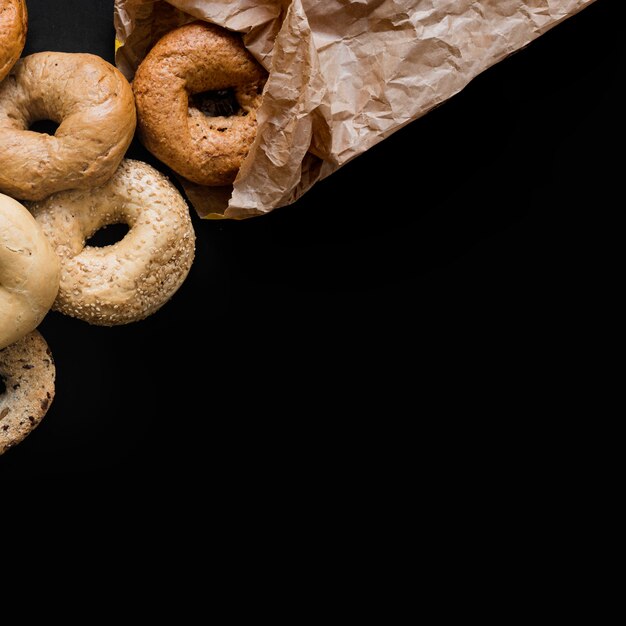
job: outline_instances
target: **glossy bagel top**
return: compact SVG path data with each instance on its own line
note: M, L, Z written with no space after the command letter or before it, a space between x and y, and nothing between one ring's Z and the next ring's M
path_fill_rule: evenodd
M92 187L104 184L115 172L133 138L136 120L132 90L127 80L115 67L96 55L80 53L40 52L20 59L0 86L0 192L25 200L39 200L61 190ZM59 124L54 136L30 131L30 125L39 120L50 120Z

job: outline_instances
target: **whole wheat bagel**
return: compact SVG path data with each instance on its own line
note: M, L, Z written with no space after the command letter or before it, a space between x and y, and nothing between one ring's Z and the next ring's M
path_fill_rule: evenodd
M12 344L36 328L50 309L56 297L59 287L60 271L59 260L38 224L29 212L18 202L0 193L0 349Z
M77 53L42 52L20 59L0 86L0 191L19 199L39 200L61 190L91 187L103 184L111 177L121 161L133 137L136 121L132 90L123 75L113 66L96 55ZM30 124L41 120L51 120L59 124L54 136L29 130Z
M195 249L195 236L188 208L182 196L166 177L147 164L138 161L124 160L115 174L105 185L94 189L64 191L29 206L61 260L61 280L59 294L53 308L63 313L96 325L111 326L140 320L155 312L171 298L186 278L193 261ZM131 228L123 239L112 245L101 247L86 246L86 241L105 225L126 223Z
M255 137L257 128L256 112L261 100L261 93L267 74L246 49L239 35L205 22L194 22L169 32L158 41L139 66L133 81L133 89L137 106L139 137L148 150L183 177L198 184L214 186L232 183ZM231 93L234 104L227 107L226 116L220 109L220 104L211 105L210 100L218 92Z
M47 344L39 332L34 331L8 347L0 350L0 376L3 382L4 392L0 394L0 455L24 439L40 422L46 414L53 400L55 392L55 368L53 359Z
M0 0L0 81L2 81L19 58L23 50L25 44L27 31L27 9L24 0Z

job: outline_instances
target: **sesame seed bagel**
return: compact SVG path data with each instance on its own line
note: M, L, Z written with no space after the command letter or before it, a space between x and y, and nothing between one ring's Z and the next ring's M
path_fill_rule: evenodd
M0 194L0 349L10 345L35 329L43 319L53 305L59 288L60 272L59 260L52 247L35 220L25 207L10 197Z
M0 82L4 79L19 58L23 50L25 44L27 31L27 9L24 0L0 0Z
M46 414L53 400L55 392L55 368L53 358L46 342L38 331L34 331L12 345L0 350L0 373L6 390L0 396L0 456L11 447L22 441L41 421Z
M61 277L59 293L53 309L95 325L110 326L138 321L154 313L169 300L183 283L192 265L195 251L195 237L187 203L167 178L146 163L125 159L107 184L94 189L64 191L29 206L61 260ZM127 224L130 230L120 242L104 247L86 246L87 240L103 227L113 224Z
M40 200L58 191L102 185L113 175L133 138L136 120L132 89L124 77L116 68L99 57L91 54L50 52L42 52L20 59L0 86L0 191L22 200ZM59 124L54 136L28 130L33 123L41 120L50 120Z
M139 137L146 148L181 176L200 185L218 186L232 183L255 138L257 127L256 113L261 101L261 91L268 75L247 50L238 34L204 22L194 22L169 32L157 42L139 66L133 81L133 89L137 106ZM232 91L235 103L228 106L231 115L221 113L219 106L204 106L216 93Z

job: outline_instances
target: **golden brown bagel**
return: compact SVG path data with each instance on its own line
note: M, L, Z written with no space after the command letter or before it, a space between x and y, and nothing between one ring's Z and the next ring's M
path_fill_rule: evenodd
M205 22L195 22L171 31L159 40L140 65L132 83L137 106L139 135L142 142L152 153L183 177L198 184L215 186L232 183L256 135L256 112L261 100L261 93L267 74L246 49L239 35ZM232 115L206 115L201 111L203 103L193 100L194 95L232 89L239 110Z
M77 53L43 52L20 59L0 86L0 191L19 199L39 200L61 190L98 186L106 182L115 172L133 137L136 121L132 90L123 75L113 66L96 55ZM51 120L60 124L54 136L28 130L31 124L40 120Z
M24 0L0 0L0 82L4 79L19 58L23 50L25 44L27 31L27 9Z
M9 197L0 194L0 349L17 341L37 327L53 305L59 288L60 272L59 260L39 225L25 207Z
M195 249L195 236L188 208L182 196L166 177L146 163L125 159L113 177L103 186L87 190L72 190L58 193L42 201L30 204L30 209L61 259L61 285L54 309L92 324L110 326L138 321L155 312L169 300L185 280L193 261ZM122 240L112 245L98 248L85 244L103 226L125 222L131 229Z
M40 422L46 414L53 400L55 392L55 368L53 358L45 340L38 331L34 331L0 352L0 373L6 389L0 396L0 455L24 439Z

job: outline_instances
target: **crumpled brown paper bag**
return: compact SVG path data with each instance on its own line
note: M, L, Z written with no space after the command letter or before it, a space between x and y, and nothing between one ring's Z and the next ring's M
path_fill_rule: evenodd
M230 0L116 0L117 65L129 79L153 43L168 30L194 19L203 19L244 34L244 44L270 72L258 118L258 136L232 188L207 188L183 181L183 186L196 210L203 217L247 218L292 203L318 181L461 90L474 77L595 0L588 0L303 0Z

